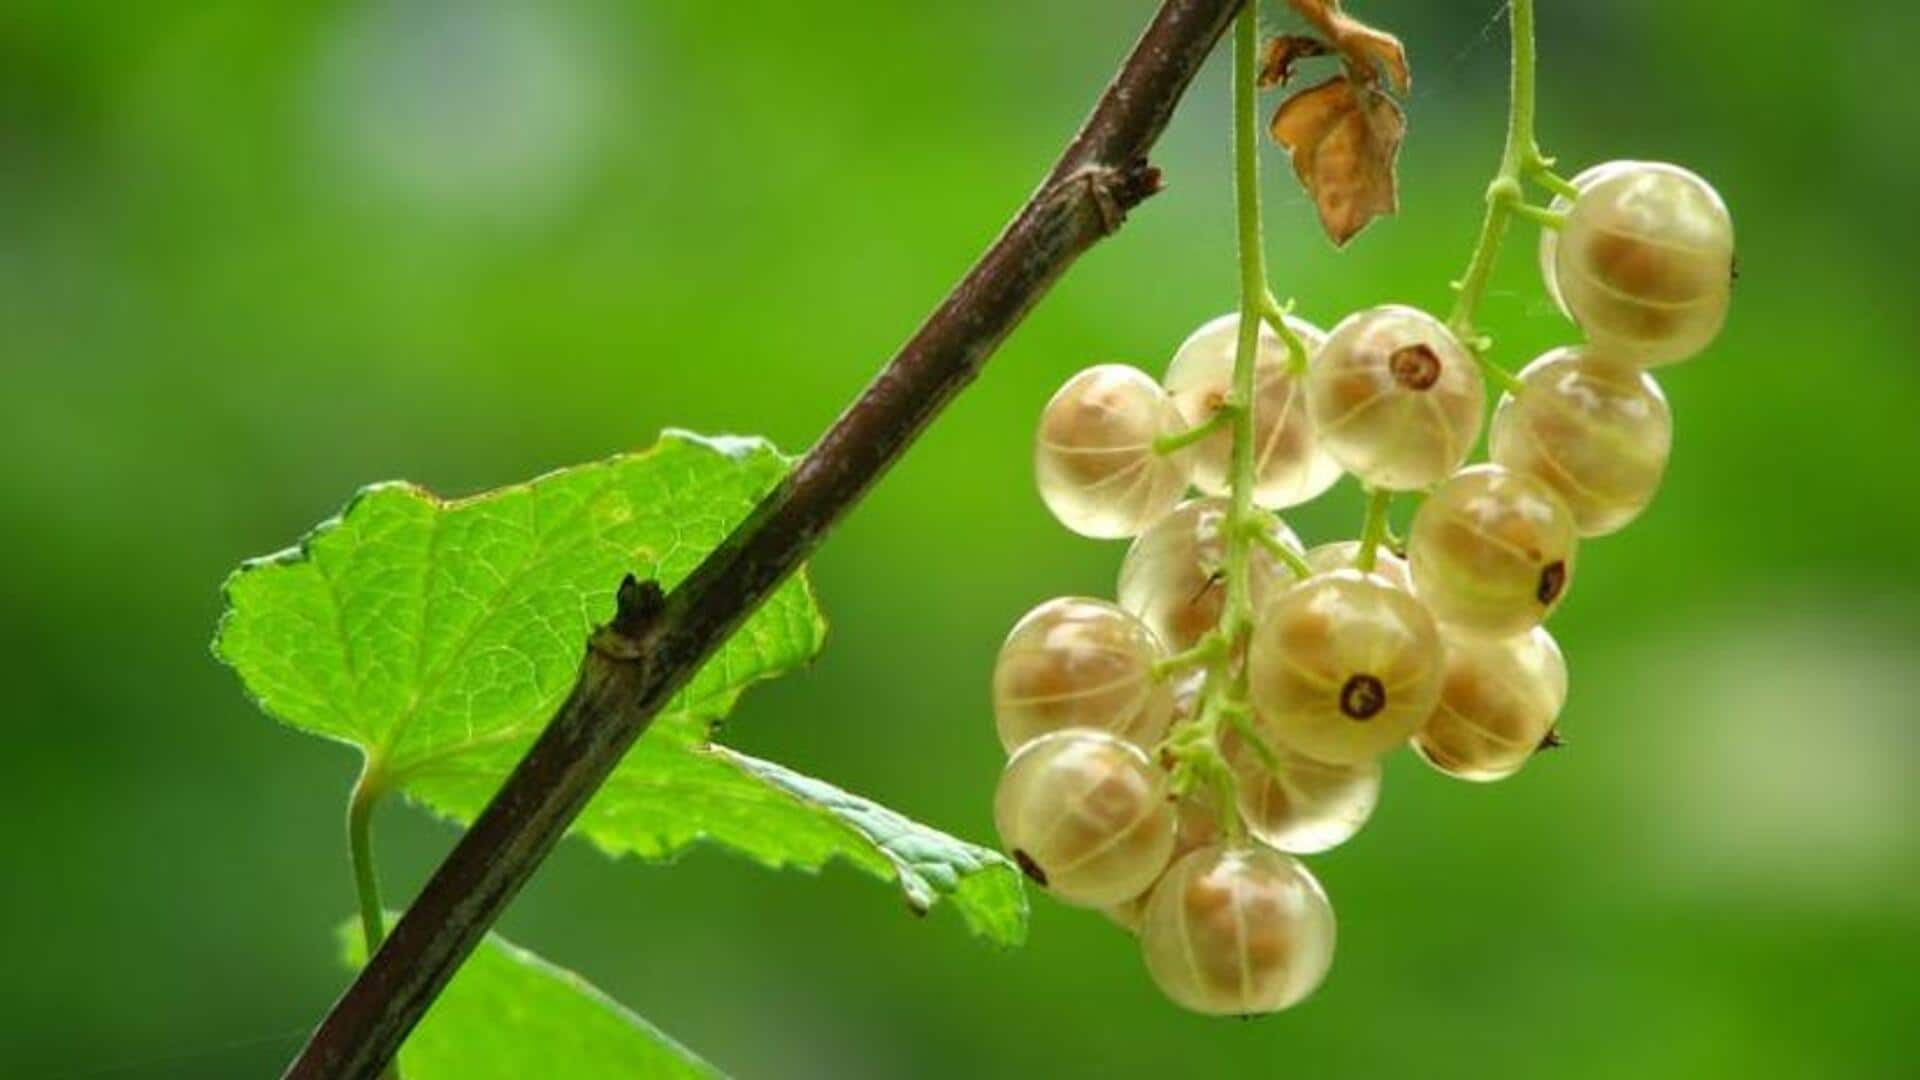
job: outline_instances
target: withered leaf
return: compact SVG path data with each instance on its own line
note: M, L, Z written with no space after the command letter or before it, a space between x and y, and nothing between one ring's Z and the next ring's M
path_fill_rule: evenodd
M1397 37L1373 27L1345 13L1339 0L1289 0L1290 5L1316 28L1341 53L1351 72L1370 81L1379 70L1387 74L1397 92L1403 95L1409 91L1411 78L1404 48Z
M1286 84L1292 77L1294 63L1298 60L1328 55L1329 45L1319 39L1304 35L1282 34L1265 41L1262 48L1257 86L1263 90Z
M1299 91L1282 103L1271 121L1270 132L1289 151L1296 176L1314 200L1325 232L1337 246L1342 246L1377 216L1397 210L1395 163L1405 132L1405 118L1397 102L1376 87L1341 75Z

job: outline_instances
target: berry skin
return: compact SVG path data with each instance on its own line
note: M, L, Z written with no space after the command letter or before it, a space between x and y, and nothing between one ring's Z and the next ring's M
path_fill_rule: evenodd
M1430 487L1461 466L1480 432L1485 391L1477 362L1462 343L1438 319L1411 307L1388 305L1357 312L1338 323L1313 358L1307 380L1307 399L1324 448L1368 487L1398 491Z
M1596 346L1644 365L1672 363L1696 355L1718 334L1727 313L1733 276L1734 234L1727 208L1712 187L1690 171L1666 163L1624 162L1611 165L1593 177L1572 205L1554 250L1553 277L1562 306Z
M1511 775L1526 763L1553 727L1567 694L1567 671L1561 651L1546 630L1537 627L1529 633L1509 638L1460 637L1449 640L1441 701L1413 739L1413 748L1433 767L1452 776L1473 781L1495 781Z
M1161 387L1137 368L1107 363L1083 370L1070 379L1045 406L1036 440L1035 467L1039 491L1045 504L1061 523L1074 532L1094 538L1132 537L1173 508L1187 488L1187 452L1160 455L1152 449L1155 439L1184 431L1184 422Z
M1255 474L1252 502L1267 509L1282 509L1310 501L1326 491L1341 476L1340 466L1320 447L1305 400L1304 380L1294 374L1285 342L1263 321L1260 327L1256 357L1253 417ZM1165 375L1164 386L1188 425L1196 426L1208 420L1230 399L1239 325L1238 314L1227 314L1202 325L1179 347ZM1224 429L1192 447L1191 467L1194 486L1209 495L1228 495L1232 432ZM1325 339L1325 333L1307 322L1289 315L1285 319L1311 355Z
M1274 746L1277 768L1270 772L1259 754L1231 730L1221 736L1221 751L1236 774L1238 807L1248 832L1257 840L1280 851L1303 855L1326 851L1347 841L1361 829L1377 805L1381 780L1381 767L1376 759L1353 765L1331 765L1310 759L1283 746Z
M1219 622L1226 595L1225 583L1218 576L1225 564L1229 503L1224 498L1206 497L1186 501L1135 539L1122 562L1116 591L1120 606L1140 617L1171 653L1192 647ZM1249 594L1257 607L1265 596L1293 581L1292 572L1269 553L1256 545L1249 555ZM1302 549L1298 538L1283 524L1275 522L1273 535L1295 551Z
M1176 861L1189 852L1219 841L1220 833L1215 813L1210 804L1206 792L1201 791L1180 799L1176 807L1176 835L1171 860ZM1140 930L1152 891L1150 887L1132 899L1103 909L1103 913L1120 926L1137 934Z
M1168 865L1175 839L1174 811L1167 794L1165 778L1140 748L1104 732L1073 728L1040 737L1017 751L1003 772L995 798L995 820L1002 841L1026 875L1068 904L1098 908L1118 904L1146 890Z
M1555 305L1564 315L1567 309L1554 273L1560 230L1553 228L1541 228L1538 255L1539 268L1545 288ZM1573 177L1569 182L1582 193L1595 182L1621 169L1641 164L1638 162L1621 160L1606 162L1589 167ZM1565 196L1556 194L1549 205L1548 210L1565 215L1573 207L1573 201Z
M1172 689L1165 680L1155 678L1153 666L1163 653L1151 631L1139 619L1106 601L1082 598L1060 598L1045 602L1020 619L1000 649L993 676L993 702L999 738L1008 753L1049 732L1076 727L1105 730L1149 750L1166 732L1172 710Z
M1354 569L1360 546L1359 540L1333 542L1317 546L1305 552L1305 560L1317 574L1346 569ZM1412 592L1412 584L1406 562L1382 544L1376 548L1374 573L1397 587Z
M1170 1000L1183 1007L1203 1014L1248 1016L1278 1011L1299 1002L1317 988L1331 965L1337 932L1333 910L1320 884L1299 860L1256 844L1209 846L1185 855L1170 868L1150 897L1140 933L1143 956L1153 981Z
M1414 516L1409 541L1409 561L1416 593L1441 623L1456 631L1500 637L1522 634L1540 624L1555 609L1573 580L1577 539L1572 513L1548 485L1534 478L1491 463L1464 470L1433 491Z
M1580 535L1590 537L1618 531L1647 507L1660 483L1672 445L1672 419L1669 407L1655 380L1634 366L1599 355L1590 347L1566 347L1542 355L1520 373L1521 391L1502 398L1491 425L1490 456L1495 463L1539 479L1555 490L1571 512Z
M1349 569L1315 576L1269 599L1258 612L1248 651L1249 697L1269 741L1330 765L1360 765L1403 743L1429 714L1438 698L1443 652L1435 621L1416 598L1382 578Z

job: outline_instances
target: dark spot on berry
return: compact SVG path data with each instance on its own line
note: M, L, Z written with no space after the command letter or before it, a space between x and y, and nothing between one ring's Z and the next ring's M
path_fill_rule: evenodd
M1543 568L1540 574L1536 591L1536 599L1543 605L1551 605L1561 594L1566 584L1567 570L1564 560L1556 560Z
M1739 268L1737 254L1730 256L1729 267L1729 281L1730 285L1738 282L1739 278Z
M1399 384L1411 390L1423 391L1433 386L1438 379L1441 371L1441 362L1436 353L1424 343L1417 343L1397 349L1389 358L1389 371Z
M1024 850L1016 849L1013 853L1014 860L1025 875L1043 888L1047 886L1048 880L1044 871Z
M1378 714L1386 706L1386 690L1378 678L1369 674L1357 674L1350 677L1342 687L1339 699L1340 708L1343 714L1356 721L1365 721Z
M1545 734L1536 747L1536 751L1546 751L1560 748L1566 746L1566 741L1557 727L1553 727Z

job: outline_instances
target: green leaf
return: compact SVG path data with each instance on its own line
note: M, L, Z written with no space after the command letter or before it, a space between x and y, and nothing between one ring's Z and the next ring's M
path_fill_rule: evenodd
M670 587L694 568L790 466L764 441L668 432L653 449L552 473L528 483L463 500L442 500L413 485L371 486L293 550L248 563L226 582L227 607L214 647L266 712L297 729L361 747L383 790L397 790L436 813L469 822L483 807L572 686L589 631L611 615L616 584L629 572ZM661 859L706 839L768 864L815 870L836 856L901 887L916 912L949 895L974 931L1004 945L1024 937L1025 897L1017 871L1000 855L953 839L818 781L710 744L711 731L750 683L794 669L818 653L826 628L803 575L795 575L732 637L660 714L574 827L606 852Z
M616 1078L715 1078L724 1074L571 971L553 964L495 934L489 934L462 966L407 1039L398 1058L405 1080L520 1080L529 1076L553 1080ZM355 969L364 964L367 952L355 921L340 930L345 960Z

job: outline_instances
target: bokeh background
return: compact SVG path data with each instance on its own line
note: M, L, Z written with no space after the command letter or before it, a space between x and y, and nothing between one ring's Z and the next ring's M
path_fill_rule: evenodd
M649 442L662 425L762 433L797 451L819 432L990 238L1049 163L1152 8L1148 1L703 3L681 0L98 3L10 0L0 18L0 474L0 1075L125 1078L272 1075L344 982L331 931L353 906L340 820L354 755L261 717L207 652L222 576L242 558L283 547L366 482L399 476L465 494ZM1662 495L1635 528L1585 549L1578 584L1554 625L1574 672L1565 749L1499 786L1460 785L1396 756L1377 818L1351 845L1315 860L1343 924L1335 972L1310 1004L1258 1023L1211 1022L1176 1012L1151 989L1130 939L1100 918L1037 898L1029 947L997 954L842 867L808 880L702 850L665 869L564 848L505 917L506 932L590 979L743 1077L1174 1075L1912 1077L1920 1051L1920 349L1912 175L1920 160L1905 6L1542 0L1542 137L1570 171L1605 157L1672 158L1715 180L1737 216L1743 269L1729 330L1706 357L1660 375L1677 412L1677 451ZM816 668L751 693L731 729L738 743L985 841L999 761L984 685L1000 635L1030 605L1053 594L1109 592L1122 548L1072 537L1051 522L1030 487L1030 427L1051 388L1086 363L1123 358L1158 371L1185 332L1233 303L1224 64L1214 58L1158 153L1171 187L1082 263L820 554L814 569L834 631ZM1506 37L1492 0L1443 5L1374 0L1357 6L1408 39L1416 69L1401 214L1333 253L1275 151L1265 164L1274 285L1317 321L1389 299L1442 308L1471 241L1502 126ZM1572 336L1543 297L1523 229L1483 312L1509 366ZM380 819L390 899L408 897L454 834L399 804ZM1360 503L1350 484L1290 520L1311 541L1352 533Z

